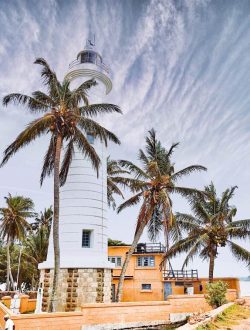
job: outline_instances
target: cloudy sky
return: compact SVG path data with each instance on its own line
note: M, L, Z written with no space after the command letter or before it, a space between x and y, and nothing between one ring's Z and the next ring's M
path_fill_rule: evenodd
M213 180L220 192L233 185L239 186L233 201L238 209L237 218L250 218L250 170L250 1L168 0L73 0L69 1L41 0L0 0L0 96L13 92L29 93L41 87L39 67L32 64L36 57L44 57L56 71L61 80L67 71L68 65L83 48L90 29L95 32L97 48L113 71L113 89L106 101L118 104L125 115L109 117L105 124L122 139L122 147L111 146L109 151L113 158L126 158L136 161L137 149L143 146L145 133L154 126L158 135L167 148L173 142L181 142L174 158L177 170L191 164L201 164L208 167L207 174L195 174L183 183L200 188ZM43 187L39 188L39 176L48 138L43 138L15 156L0 172L0 206L4 203L3 198L8 192L32 197L38 211L52 204L52 180L47 180ZM0 154L33 117L22 107L11 106L1 109L0 130ZM110 238L132 241L137 208L117 215L110 210ZM243 265L235 262L225 248L220 254L216 266L216 275L241 275L248 274ZM187 211L187 202L174 196L174 211ZM191 267L199 268L202 275L207 275L207 264L195 261ZM179 267L183 258L174 261L174 266Z

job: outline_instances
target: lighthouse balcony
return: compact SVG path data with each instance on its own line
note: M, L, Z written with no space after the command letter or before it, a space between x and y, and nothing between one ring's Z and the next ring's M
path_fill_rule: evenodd
M69 71L73 70L82 65L86 66L86 64L92 66L93 64L96 68L97 65L98 71L99 71L105 74L110 75L110 70L108 66L96 58L88 58L83 61L78 59L75 60L69 64Z

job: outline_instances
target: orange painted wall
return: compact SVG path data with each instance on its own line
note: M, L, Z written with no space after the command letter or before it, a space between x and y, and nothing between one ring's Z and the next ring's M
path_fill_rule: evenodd
M200 311L204 312L211 309L205 300L204 295L194 295L190 296L186 295L169 296L169 301L141 302L112 303L108 304L86 304L82 306L81 311L75 312L33 314L13 315L4 305L0 303L0 326L4 326L3 316L8 313L9 313L16 327L16 330L73 330L81 330L83 325L87 325L113 323L141 322L162 321L169 321L169 313L184 312L193 312Z
M146 256L151 255L155 257L155 267L137 267L137 256L145 256L145 254L140 254L132 255L128 268L126 272L125 276L133 276L133 279L125 279L124 284L123 297L122 302L143 301L163 301L163 291L162 274L160 271L159 267L162 260L162 254L147 254ZM126 247L113 246L108 248L108 256L122 256L122 264L124 261L126 253L129 249L128 245ZM143 291L141 288L143 284L151 284L151 291ZM113 276L119 276L121 271L121 267L116 267L113 271ZM118 279L113 278L113 283L116 289L118 284Z

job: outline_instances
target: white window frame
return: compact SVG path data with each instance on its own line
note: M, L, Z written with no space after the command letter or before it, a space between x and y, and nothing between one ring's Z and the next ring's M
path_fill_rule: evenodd
M137 259L137 267L155 267L155 257L153 256L138 256Z
M108 256L108 261L109 261L114 264L115 264L115 267L121 267L122 265L122 257L120 256Z

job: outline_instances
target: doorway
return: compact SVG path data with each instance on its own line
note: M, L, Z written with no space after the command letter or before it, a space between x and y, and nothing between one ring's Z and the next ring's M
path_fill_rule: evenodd
M170 282L164 282L164 300L167 300L168 296L172 294L172 283Z

